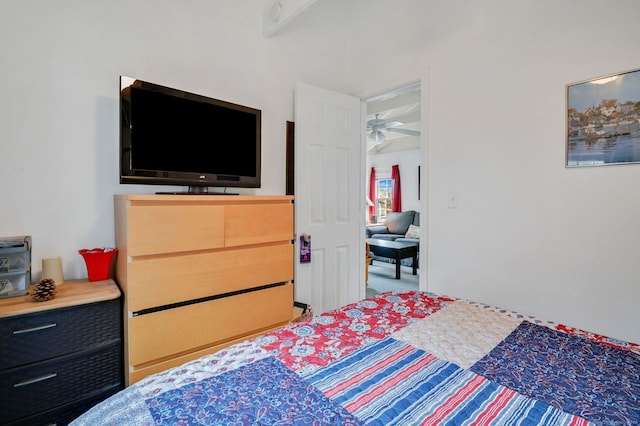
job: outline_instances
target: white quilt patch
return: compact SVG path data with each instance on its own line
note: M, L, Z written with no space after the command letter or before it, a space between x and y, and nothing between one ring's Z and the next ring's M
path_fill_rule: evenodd
M402 329L395 333L391 337L431 353L437 357L454 363L463 368L467 369L487 354L519 325L522 320L478 305L459 300L444 307L437 312Z

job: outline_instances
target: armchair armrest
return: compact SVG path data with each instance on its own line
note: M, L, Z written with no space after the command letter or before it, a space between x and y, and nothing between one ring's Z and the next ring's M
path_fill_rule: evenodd
M388 228L384 225L368 225L370 226L366 226L366 235L369 239L372 235L377 234L385 234L389 233Z

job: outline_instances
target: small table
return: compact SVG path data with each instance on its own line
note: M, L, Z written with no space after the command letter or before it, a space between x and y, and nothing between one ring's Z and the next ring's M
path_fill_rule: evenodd
M412 274L417 275L417 261L418 245L414 243L392 241L372 238L365 241L369 244L370 250L375 255L395 259L396 272L395 279L400 279L400 259L412 258Z

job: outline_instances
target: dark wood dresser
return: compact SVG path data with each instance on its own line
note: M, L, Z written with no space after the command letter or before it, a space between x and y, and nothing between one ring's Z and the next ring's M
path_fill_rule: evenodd
M35 302L28 295L0 300L0 425L65 425L95 404L123 388L122 311L120 290L113 280L90 282L86 280L69 280L57 288L57 297L47 302Z

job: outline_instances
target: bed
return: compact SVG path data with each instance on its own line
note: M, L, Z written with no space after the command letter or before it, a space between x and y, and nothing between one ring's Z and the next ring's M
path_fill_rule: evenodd
M307 319L142 380L99 404L74 421L72 425L141 425L240 424L361 425L469 424L576 425L596 424L617 425L640 424L640 345L621 341L475 302L423 292L389 292Z

